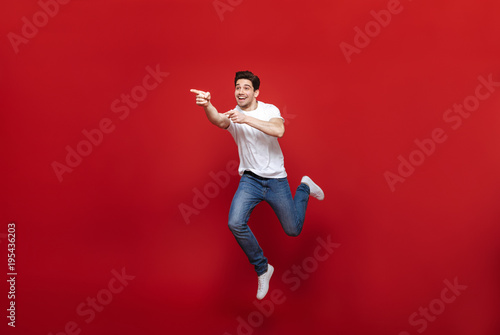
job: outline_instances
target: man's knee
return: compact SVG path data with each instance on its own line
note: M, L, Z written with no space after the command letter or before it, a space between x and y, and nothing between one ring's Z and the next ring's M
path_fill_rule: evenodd
M232 218L230 217L228 221L228 227L230 231L234 233L237 232L241 231L244 224L241 220L239 220L236 218Z
M301 232L301 230L297 230L296 229L292 230L285 231L285 232L288 236L295 237L299 236Z

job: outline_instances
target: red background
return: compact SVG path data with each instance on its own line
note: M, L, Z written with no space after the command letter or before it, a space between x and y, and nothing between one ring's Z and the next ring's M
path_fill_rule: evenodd
M202 191L212 183L210 172L218 173L239 156L231 135L210 125L188 89L195 88L210 91L220 112L234 108L233 81L235 71L250 69L262 78L260 100L277 105L287 120L285 136L280 140L292 189L304 173L322 185L327 197L323 203L311 198L303 232L299 238L286 237L268 204L258 206L249 222L276 271L270 290L281 289L286 300L252 330L256 334L419 334L491 335L500 333L500 247L499 242L500 188L500 89L494 92L455 130L442 119L445 111L475 93L479 76L500 81L499 4L495 1L401 1L400 12L348 61L339 47L342 42L354 45L355 30L374 20L370 12L386 9L389 1L306 1L220 0L231 8L219 16L212 1L74 1L59 5L59 11L15 52L8 33L21 35L25 16L30 22L41 7L36 1L3 2L0 8L2 38L0 43L2 175L0 249L6 278L7 224L15 221L17 266L16 328L6 327L7 287L4 280L0 292L2 334L56 334L75 321L81 334L238 334L239 317L245 319L255 311L256 276L227 227L227 213L239 179L232 175L228 186L213 190L207 205L185 220L178 206L192 206L196 190ZM415 139L428 139L435 128L443 129L447 137L403 183L397 182L393 193L383 175L387 170L398 174L399 154L407 159L416 148ZM81 131L94 129L107 117L114 127L71 172L64 173L60 183L52 166L54 160L65 165L66 145L74 149L85 138ZM314 254L318 236L341 245L294 291L281 278L285 272ZM111 103L142 83L149 66L170 74L123 120L111 108ZM114 271L123 269L133 278L88 324L76 307L108 287ZM431 304L440 314L424 328L410 323L409 316ZM446 280L468 287L442 310L439 300Z

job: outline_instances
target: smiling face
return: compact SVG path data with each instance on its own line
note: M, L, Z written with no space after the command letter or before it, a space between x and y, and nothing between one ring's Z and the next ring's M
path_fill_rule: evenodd
M256 99L259 94L259 90L254 90L254 88L251 81L247 79L240 79L236 82L235 91L235 96L238 106L243 110L248 111L253 110L257 108L257 101Z

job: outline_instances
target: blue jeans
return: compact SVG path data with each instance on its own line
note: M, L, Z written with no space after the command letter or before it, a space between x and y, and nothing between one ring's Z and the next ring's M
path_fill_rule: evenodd
M259 276L267 271L268 262L254 235L247 224L251 213L257 204L265 200L275 212L286 234L290 236L298 236L302 229L303 225L310 192L309 186L305 184L299 184L293 199L287 178L264 178L254 175L244 173L241 178L238 188L233 198L229 214L228 226L251 263L255 268L255 270Z

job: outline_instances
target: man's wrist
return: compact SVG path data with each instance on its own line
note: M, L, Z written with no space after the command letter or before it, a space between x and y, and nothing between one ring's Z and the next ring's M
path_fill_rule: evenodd
M242 113L243 116L242 123L249 124L251 120L250 118L252 117L246 115Z

